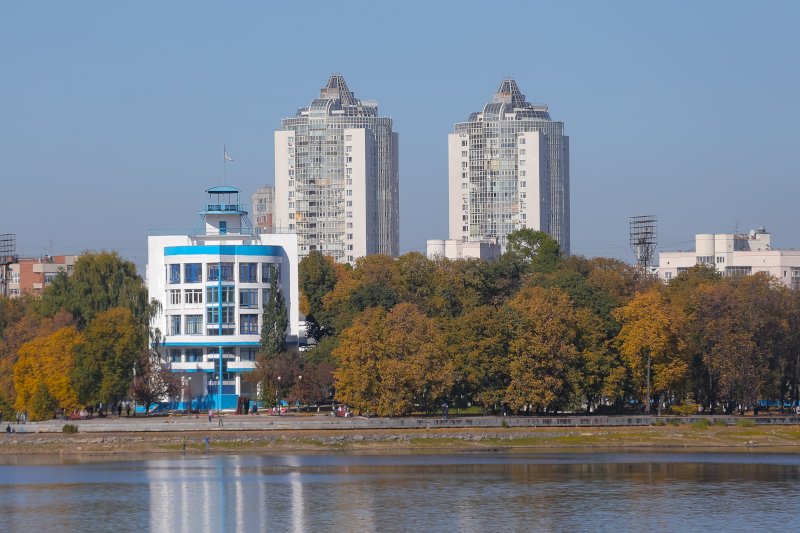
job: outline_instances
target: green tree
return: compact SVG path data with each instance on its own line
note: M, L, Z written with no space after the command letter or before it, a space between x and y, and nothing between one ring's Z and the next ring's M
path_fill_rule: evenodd
M329 314L324 305L324 297L334 289L337 280L336 269L332 258L325 256L320 252L315 250L301 260L298 268L299 282L300 289L306 300L308 307L305 311L308 328L308 335L318 340L334 333Z
M51 395L45 382L39 382L38 387L30 402L29 415L31 421L38 421L47 420L53 418L55 410L57 407L57 400Z
M525 265L530 272L551 272L557 268L561 261L561 254L560 247L556 241L546 233L528 228L512 231L507 237L506 254Z
M270 358L285 351L286 347L286 332L289 325L288 312L286 308L285 301L278 279L277 268L270 268L270 294L268 302L263 311L263 322L261 330L260 351L263 357Z
M142 331L129 309L122 307L117 307L97 314L85 330L84 341L77 349L75 368L72 375L74 385L80 401L86 405L101 402L108 404L124 399L129 389L134 373L134 367L141 351L146 347L147 337L142 335Z

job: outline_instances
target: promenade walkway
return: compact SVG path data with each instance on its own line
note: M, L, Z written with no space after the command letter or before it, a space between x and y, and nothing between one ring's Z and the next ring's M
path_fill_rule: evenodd
M738 416L697 416L683 417L663 416L563 416L541 417L508 417L486 416L439 418L429 417L373 418L356 417L348 418L335 418L329 414L315 413L308 415L241 415L223 414L221 426L216 415L210 423L206 414L174 416L130 417L111 417L67 422L56 420L41 422L30 422L22 426L12 423L11 427L19 431L21 426L25 433L38 433L61 432L65 422L77 426L82 433L133 432L228 431L367 430L397 429L468 428L588 427L649 426L667 423L689 424L705 418L713 424L720 420L729 425L734 425L743 418ZM800 425L800 416L774 416L744 417L759 425ZM3 430L9 422L2 422Z

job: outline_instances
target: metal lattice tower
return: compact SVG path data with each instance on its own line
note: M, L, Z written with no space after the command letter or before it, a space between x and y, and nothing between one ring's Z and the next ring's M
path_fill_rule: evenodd
M657 217L652 215L636 216L630 217L629 243L636 257L637 266L648 272L653 262L657 241Z
M17 261L15 246L15 234L0 234L0 295L4 296L8 296L8 286L10 282L10 273L9 266Z

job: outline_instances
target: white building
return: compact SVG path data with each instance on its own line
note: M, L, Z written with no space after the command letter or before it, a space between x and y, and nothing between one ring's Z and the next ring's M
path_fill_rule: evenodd
M239 189L227 185L208 189L208 203L201 212L204 222L204 230L184 235L149 236L147 275L149 296L162 302L163 311L156 324L164 336L160 351L171 364L171 370L180 374L183 386L181 397L169 399L178 402L180 408L235 408L239 394L255 399L255 386L242 378L254 369L260 338L263 308L270 295L270 269L277 269L279 284L286 301L289 319L287 343L300 342L299 315L297 238L294 234L261 234L250 226L245 207L239 200ZM221 375L221 396L217 386Z
M442 258L451 259L480 259L488 261L499 258L500 254L500 247L494 242L466 242L456 239L449 239L445 240L437 239L427 241L427 257L430 259Z
M551 120L547 106L528 103L513 79L503 80L491 103L486 104L482 111L471 114L468 121L456 124L448 139L449 159L449 238L468 242L483 241L494 238L505 249L507 235L516 229L529 228L546 232L559 242L562 252L570 254L569 139L564 133L564 123Z
M295 117L282 119L282 130L275 131L275 200L274 225L297 233L300 258L317 249L339 262L352 263L359 257L371 254L399 255L399 212L398 135L392 131L392 118L378 116L377 103L357 100L340 75L333 75L315 100L307 107L300 108Z
M695 250L687 252L660 252L659 259L658 275L660 279L668 281L697 264L714 265L717 271L724 276L737 277L763 272L768 273L786 285L795 288L800 288L800 250L784 250L771 248L771 235L761 226L758 230L753 230L748 234L697 234L695 238Z

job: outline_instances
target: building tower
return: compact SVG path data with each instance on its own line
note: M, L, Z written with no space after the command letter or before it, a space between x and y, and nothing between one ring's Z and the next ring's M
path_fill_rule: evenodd
M466 242L482 242L494 239L505 251L506 237L512 231L523 228L545 231L558 241L564 254L570 254L569 139L564 133L564 124L551 119L546 105L528 103L513 78L502 81L491 102L485 105L482 111L472 113L467 121L455 124L455 131L449 135L449 237Z
M162 357L181 378L181 391L177 397L168 399L176 409L230 409L236 407L239 395L256 399L256 386L244 378L245 374L254 370L265 306L274 287L270 283L270 273L276 270L279 286L285 298L289 319L287 343L300 343L298 282L297 237L293 234L261 233L250 226L245 207L240 201L239 189L227 185L207 189L207 203L200 212L204 228L181 235L161 235L148 237L147 284L150 298L162 302L163 311L154 324L164 335L159 351Z
M275 200L274 223L276 227L297 232L300 258L315 250L331 256L338 262L353 262L359 257L371 254L399 255L399 214L398 135L392 131L392 118L378 116L377 103L357 100L341 75L333 75L310 105L299 109L295 117L282 119L281 130L275 131Z
M643 272L650 273L655 253L657 242L657 218L652 215L646 215L644 216L636 216L630 217L629 228L629 243L636 258L637 264Z
M275 190L273 186L266 185L256 190L252 197L253 210L255 227L261 232L270 234L273 230L274 208L274 198Z

